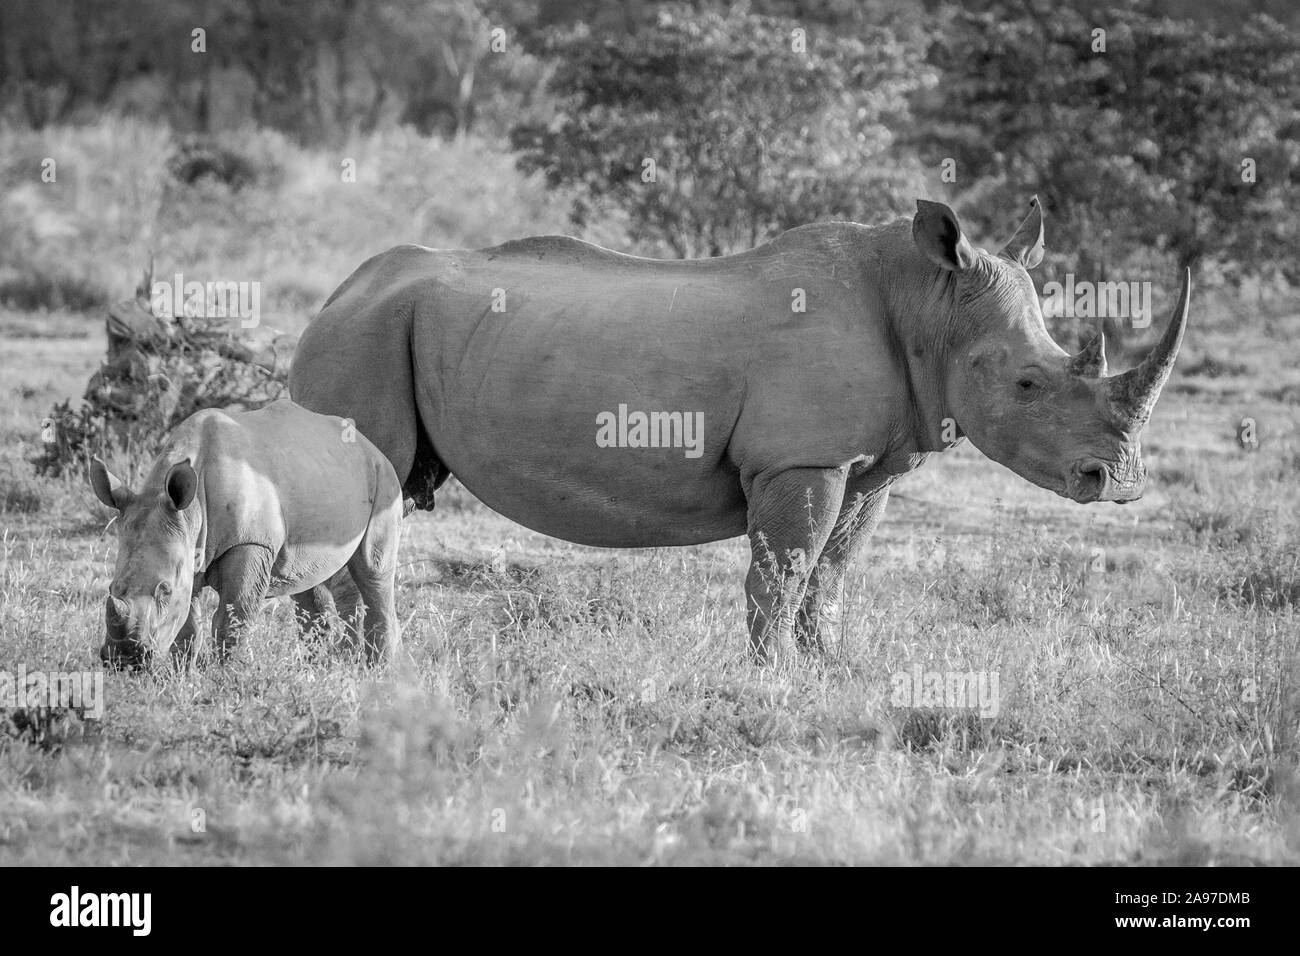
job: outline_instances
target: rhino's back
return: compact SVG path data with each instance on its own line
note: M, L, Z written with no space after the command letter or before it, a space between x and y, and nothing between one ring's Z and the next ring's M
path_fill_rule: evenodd
M701 259L663 260L620 253L575 238L558 236L529 237L478 250L447 254L438 262L440 283L454 288L462 283L474 287L485 280L500 280L495 287L526 290L534 302L552 294L575 306L594 300L604 306L602 320L620 322L621 316L612 303L622 303L628 315L657 318L656 326L707 319L720 328L743 318L759 318L766 310L765 293L774 291L782 311L789 311L791 287L847 280L858 263L850 249L868 229L853 223L825 223L796 228L758 247L731 255ZM576 321L588 317L580 308L571 308L567 314ZM683 298L684 292L691 292L695 299Z
M847 221L813 224L793 229L758 247L731 255L700 259L658 259L617 252L577 238L554 235L522 238L475 250L445 250L413 244L397 245L365 261L328 299L324 308L346 299L346 312L357 322L367 322L404 304L446 292L477 295L501 289L507 295L504 307L496 314L508 314L514 307L508 301L512 291L524 296L520 307L556 294L573 306L594 298L605 304L615 299L627 300L689 286L698 291L724 293L733 303L750 284L772 284L787 290L791 283L847 282L862 263L859 249L869 242L875 229ZM695 314L680 297L681 308L667 311L688 322ZM725 309L713 319L721 323L731 311L744 312L743 302L733 310ZM569 308L570 319L584 318L580 309ZM617 318L614 308L607 308L607 318ZM649 304L656 312L661 304L657 299ZM789 305L789 295L784 295L782 305Z

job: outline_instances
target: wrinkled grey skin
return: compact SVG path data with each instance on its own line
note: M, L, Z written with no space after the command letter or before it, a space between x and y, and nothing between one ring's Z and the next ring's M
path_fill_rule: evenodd
M169 648L179 657L194 653L199 593L205 585L216 589L220 600L213 622L219 657L227 655L243 626L266 599L292 593L309 626L318 623L324 582L346 567L365 606L363 630L367 658L374 663L392 651L399 639L393 591L402 506L399 483L388 460L363 435L352 435L338 419L315 414L284 400L252 412L200 411L178 426L155 462L139 493L132 492L96 458L91 464L91 484L99 500L118 511L119 552L106 606L106 639L100 654L106 663L137 665L164 658Z
M289 378L294 400L327 414L348 416L391 460L408 496L430 508L433 489L452 472L488 506L533 530L583 544L611 547L689 545L748 534L753 552L746 590L751 645L762 660L834 637L846 564L881 518L892 482L966 435L982 452L1029 480L1079 502L1134 500L1146 482L1137 438L1170 371L1185 326L1188 284L1166 335L1139 368L1107 378L1101 338L1073 357L1050 340L1028 272L1043 256L1042 219L1037 200L1011 240L995 255L971 246L949 207L919 200L917 217L877 227L842 222L803 226L745 254L699 261L658 261L622 255L565 237L533 238L476 251L445 251L402 245L367 261L337 290L300 339ZM597 415L628 408L704 413L703 455L687 458L681 448L599 447ZM806 311L791 307L802 294Z

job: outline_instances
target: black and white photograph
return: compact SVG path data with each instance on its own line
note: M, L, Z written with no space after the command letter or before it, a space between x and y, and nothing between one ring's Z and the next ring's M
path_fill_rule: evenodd
M150 935L148 901L49 868L610 867L1025 868L1109 872L1117 887L1080 906L1117 938L1162 926L1245 943L1254 911L1227 869L1300 864L1300 5L1283 0L0 0L0 866L51 870L32 922ZM1224 879L1165 879L1158 893L1124 889L1125 872L1210 867Z

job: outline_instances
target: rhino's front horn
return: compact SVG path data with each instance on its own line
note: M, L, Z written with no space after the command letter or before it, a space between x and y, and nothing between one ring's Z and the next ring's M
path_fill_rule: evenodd
M1087 378L1099 378L1105 375L1107 371L1107 363L1105 353L1105 342L1104 333L1099 327L1091 339L1078 354L1072 357L1069 366L1069 371L1074 375Z
M1161 339L1139 366L1107 380L1108 398L1116 417L1130 430L1139 428L1146 423L1165 383L1171 373L1185 331L1190 293L1190 269L1186 269L1179 301Z

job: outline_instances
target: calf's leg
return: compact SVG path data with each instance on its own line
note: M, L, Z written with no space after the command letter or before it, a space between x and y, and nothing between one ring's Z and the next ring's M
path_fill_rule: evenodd
M220 660L226 660L238 639L239 633L261 607L270 585L273 556L268 549L260 545L238 545L229 549L210 566L207 572L207 582L217 590L219 600L213 623L216 656Z
M390 506L374 514L361 542L348 563L347 569L364 605L363 624L363 638L367 661L372 664L391 659L400 641L400 631L395 608L395 579L402 508L400 496Z
M330 610L335 606L328 583L323 583L312 588L290 595L295 607L295 617L303 634L307 636L317 636L327 628Z
M196 574L192 588L188 615L171 648L172 659L178 662L193 661L201 651L197 621L200 616L199 596L204 586L202 575Z
M346 564L342 569L327 581L325 585L328 589L340 620L349 639L363 632L364 602L360 591Z

